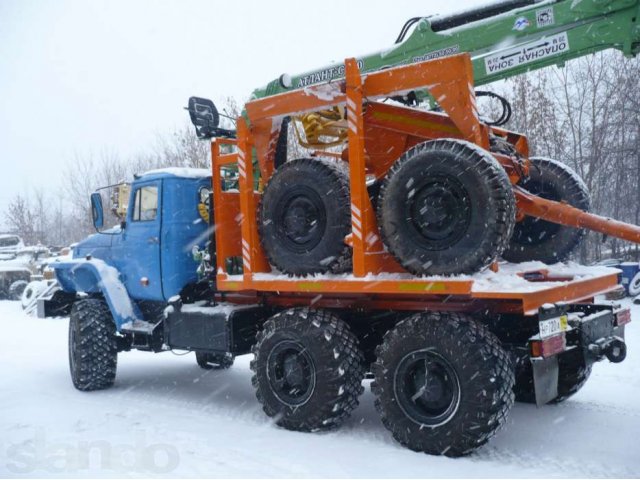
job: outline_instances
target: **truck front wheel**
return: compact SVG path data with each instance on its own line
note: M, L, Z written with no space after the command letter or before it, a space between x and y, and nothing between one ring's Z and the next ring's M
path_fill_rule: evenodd
M428 312L416 314L402 321L386 334L382 343L376 350L376 361L373 366L374 380L372 390L376 398L375 404L383 423L397 441L412 450L430 454L454 457L465 455L486 443L504 423L514 402L513 388L514 374L511 360L496 337L484 326L461 314Z
M259 335L253 350L255 356L251 364L254 375L252 379L258 399L267 415L275 418L278 425L291 430L306 431L325 430L338 427L358 405L358 397L363 391L362 382L364 375L364 357L358 346L357 339L344 322L328 311L298 308L283 311L270 318Z
M78 300L72 307L69 326L69 361L72 380L74 385L78 390L85 391L101 390L111 387L115 380L117 365L117 343L115 323L108 306L102 299L91 299Z

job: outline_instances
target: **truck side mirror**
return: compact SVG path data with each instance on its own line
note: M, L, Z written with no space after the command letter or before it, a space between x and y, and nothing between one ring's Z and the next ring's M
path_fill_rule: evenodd
M91 194L91 208L92 214L93 224L96 230L100 230L104 225L104 216L101 193L95 193Z

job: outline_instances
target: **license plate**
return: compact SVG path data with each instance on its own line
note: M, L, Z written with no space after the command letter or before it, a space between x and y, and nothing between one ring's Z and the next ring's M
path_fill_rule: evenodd
M540 335L542 339L543 338L549 337L566 331L568 327L567 315L562 315L562 316L555 318L540 321L539 324Z

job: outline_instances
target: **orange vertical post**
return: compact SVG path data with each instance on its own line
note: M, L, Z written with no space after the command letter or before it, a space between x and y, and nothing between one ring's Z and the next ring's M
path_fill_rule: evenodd
M244 118L239 117L237 124L238 157L237 166L238 164L240 198L242 245L243 271L245 285L251 282L255 264L252 246L252 230L251 225L253 216L255 215L253 187L253 163L251 157L251 146L249 140L249 132Z
M241 116L237 122L237 161L239 177L240 194L241 236L241 244L243 263L244 284L245 288L251 288L252 273L269 272L271 268L265 256L260 243L257 222L257 198L259 194L255 192L253 154L253 127L249 128L245 119Z
M346 82L346 93L350 179L353 258L353 274L357 277L362 277L375 271L374 260L368 255L378 236L374 233L376 224L366 185L366 161L364 143L363 96L363 86L360 72L356 60L352 58L345 61Z
M214 219L210 219L211 223L210 224L215 228L216 223L221 217L220 210L222 207L222 196L221 187L222 181L219 162L220 153L220 145L216 139L211 143L212 173L214 212ZM221 272L225 272L224 255L218 254L216 257L216 273ZM216 250L219 254L222 251L220 239L216 235Z

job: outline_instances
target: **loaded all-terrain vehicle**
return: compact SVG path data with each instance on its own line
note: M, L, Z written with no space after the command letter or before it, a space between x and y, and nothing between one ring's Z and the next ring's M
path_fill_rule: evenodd
M581 179L561 161L529 156L527 137L501 127L511 108L503 98L504 117L493 123L479 119L474 86L612 46L634 55L638 49L637 1L554 1L510 0L459 15L410 20L392 49L298 76L283 75L253 95L233 130L220 128L218 111L210 101L192 96L188 109L199 137L211 141L211 170L165 169L138 175L130 186L129 204L119 226L103 231L105 216L101 192L91 195L94 224L100 232L76 245L73 260L53 266L62 290L70 295L69 357L72 381L80 391L99 390L115 384L118 353L133 349L155 351L192 350L201 368L229 368L235 356L251 353L257 399L277 424L291 430L312 431L336 428L355 410L367 374L382 421L400 443L416 451L460 457L485 444L505 421L515 399L540 404L565 401L585 384L597 360L623 361L627 352L623 331L631 319L629 309L595 302L597 296L618 288L619 270L565 263L588 229L639 242L640 228L588 213L589 197ZM308 156L293 159L287 147L295 130L297 142L311 150ZM438 106L437 111L416 107L421 100Z

